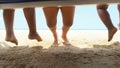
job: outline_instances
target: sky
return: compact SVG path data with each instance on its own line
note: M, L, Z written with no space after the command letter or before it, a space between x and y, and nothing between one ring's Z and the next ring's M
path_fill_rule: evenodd
M106 28L98 16L96 9L96 6L94 5L84 5L80 6L76 6L74 19L73 26L72 25L71 30L106 30ZM14 25L14 29L17 30L28 30L28 26L22 10L23 9L16 9L15 14ZM38 30L44 30L48 29L47 24L46 26L46 22L42 8L38 7L40 8L36 8L36 25ZM116 26L118 29L117 23L118 25L119 19L119 17L117 9L117 5L110 5L108 9L109 12L113 23L115 27ZM62 19L61 12L59 11L57 19L57 28L58 30L62 28ZM5 29L3 18L3 12L4 11L0 10L0 29L4 29L3 30Z

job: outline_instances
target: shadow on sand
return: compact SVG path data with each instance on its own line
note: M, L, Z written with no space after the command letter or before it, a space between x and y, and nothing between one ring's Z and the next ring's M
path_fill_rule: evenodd
M7 43L3 42L1 42L0 47L0 68L119 68L120 66L120 42L115 42L109 45L103 45L95 44L93 48L81 48L83 49L73 46L64 46L50 47L47 49L43 49L43 47L41 46L30 47L28 46L22 46L10 47Z

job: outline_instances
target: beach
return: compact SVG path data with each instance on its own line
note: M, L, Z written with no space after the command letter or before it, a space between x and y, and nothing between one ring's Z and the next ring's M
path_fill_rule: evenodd
M61 30L58 30L59 42L59 46L51 47L51 45L53 42L53 38L52 33L48 30L38 30L39 35L40 35L43 40L42 42L38 42L35 40L30 40L28 39L28 35L29 31L27 30L15 30L15 34L17 39L18 39L19 44L17 47L15 44L8 42L7 42L4 40L5 36L5 30L0 30L0 37L1 35L0 42L0 68L119 68L120 66L120 31L117 31L117 32L114 36L111 42L109 42L107 41L108 37L107 30L70 30L68 33L68 38L72 45L73 46L65 46L63 45L63 41L61 38Z

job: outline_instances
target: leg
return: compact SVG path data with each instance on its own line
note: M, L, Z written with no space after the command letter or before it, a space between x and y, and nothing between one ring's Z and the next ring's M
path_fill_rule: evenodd
M120 4L118 4L118 8L119 16L119 21L118 26L120 30Z
M113 37L117 30L112 23L110 16L107 10L108 6L109 5L104 4L106 5L97 5L97 8L98 14L101 19L107 28L108 30L108 35L109 33L108 38L109 38L108 41L111 41Z
M9 41L15 43L17 46L18 43L16 38L14 34L13 27L14 14L14 10L12 9L5 9L3 12L4 21L6 30L6 41Z
M24 14L26 18L29 28L30 32L29 30L29 36L28 34L29 39L36 39L38 41L42 41L41 37L39 35L36 30L36 26L35 13L35 9L33 8L24 8L23 11L24 9Z
M47 8L43 8L46 19L47 23L47 25L50 29L54 37L54 41L53 45L58 45L58 39L56 30L57 16L57 15L59 8L55 7L51 7Z
M63 20L62 34L62 38L64 42L65 45L70 45L70 44L67 38L67 34L71 26L72 26L74 17L75 7L71 6L73 7L63 7L61 8Z

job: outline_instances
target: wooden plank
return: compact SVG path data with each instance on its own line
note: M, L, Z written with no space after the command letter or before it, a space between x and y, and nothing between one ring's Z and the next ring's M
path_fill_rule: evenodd
M60 6L64 6L79 5L92 5L106 3L115 4L120 2L120 0L0 0L0 9L14 8L18 8L31 7L47 7Z

